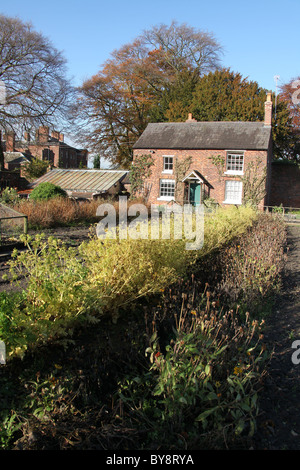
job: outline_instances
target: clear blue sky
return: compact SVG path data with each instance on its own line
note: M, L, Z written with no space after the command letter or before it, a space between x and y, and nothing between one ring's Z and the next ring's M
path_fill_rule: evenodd
M133 40L145 30L161 23L168 24L175 20L201 30L211 32L224 48L224 55L222 59L222 65L250 80L257 81L261 87L276 91L274 76L280 76L279 85L300 76L299 20L300 16L300 0L147 0L49 0L45 2L34 0L1 0L0 13L10 16L17 16L24 21L30 21L36 30L47 36L58 50L62 51L68 63L69 73L74 85L80 85L84 79L89 78L98 71L103 63L109 58L112 51ZM66 136L69 143L73 144L71 136Z
M260 86L275 91L274 75L280 75L280 83L284 83L300 75L299 58L300 54L299 35L300 1L296 0L181 0L59 0L49 0L45 2L34 0L5 0L0 7L0 12L9 16L16 16L25 21L31 21L35 29L41 32L50 39L56 48L62 51L68 62L70 76L74 77L74 84L78 85L98 71L100 67L109 57L112 51L133 40L144 30L161 23L170 24L172 20L206 31L212 32L224 48L225 52L222 61L223 67L228 67L235 72L240 72L244 78L257 81Z

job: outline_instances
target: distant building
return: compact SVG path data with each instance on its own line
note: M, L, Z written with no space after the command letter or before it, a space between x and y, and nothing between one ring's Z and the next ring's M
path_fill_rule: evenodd
M87 167L88 161L88 151L85 149L78 149L69 145L64 142L64 135L56 131L52 131L50 135L48 126L40 126L36 132L34 138L26 131L22 140L16 140L14 132L7 133L4 137L4 149L5 169L19 169L21 165L33 157L49 162L49 166L59 168L80 168Z

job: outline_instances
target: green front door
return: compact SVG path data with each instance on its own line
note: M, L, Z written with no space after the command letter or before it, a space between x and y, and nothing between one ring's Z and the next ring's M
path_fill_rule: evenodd
M195 205L193 206L200 205L201 201L201 184L199 183L190 183L190 204Z

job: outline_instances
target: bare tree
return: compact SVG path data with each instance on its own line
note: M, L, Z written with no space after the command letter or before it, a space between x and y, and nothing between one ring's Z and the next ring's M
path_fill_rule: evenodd
M23 22L17 18L11 18L0 14L0 81L3 89L5 85L5 93L0 94L6 98L0 101L0 169L2 170L4 166L1 132L29 130L39 124L53 124L59 122L66 114L72 94L72 88L66 78L66 62L61 53L55 49L48 39L34 30L31 24Z
M74 110L74 115L77 119L76 126L81 129L79 136L86 145L107 158L114 164L120 164L125 167L130 167L132 158L132 146L142 133L150 119L151 110L160 103L164 91L170 84L175 83L179 80L179 75L185 70L200 76L208 71L216 69L219 65L219 59L222 49L211 33L206 33L187 26L173 22L169 27L165 25L158 26L146 31L129 44L124 45L119 49L112 52L110 59L105 62L97 74L84 82L79 91L80 95Z
M143 34L140 38L143 43L146 47L150 47L161 50L164 60L176 73L180 73L183 68L189 68L201 75L220 67L220 56L224 50L214 37L212 33L201 31L189 26L185 23L180 25L177 22L173 21L170 26L163 24L156 26L149 30L145 30Z

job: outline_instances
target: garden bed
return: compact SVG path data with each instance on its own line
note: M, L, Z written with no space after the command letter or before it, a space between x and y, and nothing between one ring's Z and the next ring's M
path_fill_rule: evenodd
M163 396L158 396L158 402L148 394L152 387L158 384L155 377L160 373L163 378L163 369L144 375L149 367L149 358L145 358L145 348L151 346L154 357L160 358L159 364L167 367L167 348L175 319L180 320L184 300L185 315L205 320L205 314L217 321L219 313L223 322L226 316L220 313L227 300L236 302L253 285L241 280L243 290L234 292L235 298L229 298L225 289L219 294L213 292L215 285L224 286L224 275L232 283L239 261L242 248L247 261L246 279L258 272L263 298L267 300L266 311L269 311L268 290L272 289L272 279L267 276L262 279L260 266L247 245L252 239L259 243L259 238L240 235L234 240L230 239L225 246L220 245L219 250L233 254L230 271L217 272L221 266L218 250L208 252L207 258L202 258L197 269L168 288L127 306L121 313L118 323L114 326L107 317L91 326L83 324L79 331L66 341L42 344L36 350L27 354L23 360L15 359L2 369L2 384L8 384L7 404L13 389L15 406L4 422L0 436L4 444L17 449L140 449L146 446L157 449L167 448L171 449L207 448L248 448L253 444L246 435L253 426L258 390L254 387L257 370L253 368L254 380L252 386L246 377L260 356L259 345L257 358L252 349L245 349L244 339L250 335L252 326L242 317L243 330L237 329L233 336L240 341L230 349L231 358L216 382L211 379L211 369L205 366L204 373L211 383L208 395L203 398L208 407L201 410L201 400L196 399L196 404L199 409L198 424L210 416L220 420L226 418L226 426L214 434L209 417L205 434L207 439L197 435L193 414L185 424L185 413L176 415L169 428L166 410L172 411L172 402L165 401L166 408L161 408ZM267 259L269 270L276 259L280 263L281 247L273 243L275 230L268 230L262 241L274 254ZM250 386L240 409L234 397L240 386L239 379L243 387ZM177 410L192 412L194 405L190 409L189 401L195 399L188 393ZM90 234L71 233L68 228L66 237L74 237L73 242ZM224 428L234 430L236 426L239 432L234 438L234 431L224 440ZM232 393L233 402L228 406L222 401L227 393ZM159 333L159 344L151 338L153 330ZM274 288L280 274L280 267L274 274ZM227 388L226 373L231 381ZM211 406L215 402L215 406L220 401L220 408ZM159 395L165 391L155 388ZM225 416L232 408L233 415ZM14 438L7 439L10 432ZM152 414L157 407L157 416ZM5 410L5 399L1 405ZM163 417L166 427L161 425ZM152 405L147 411L147 403ZM206 284L209 278L210 289ZM187 367L190 359L187 355Z

